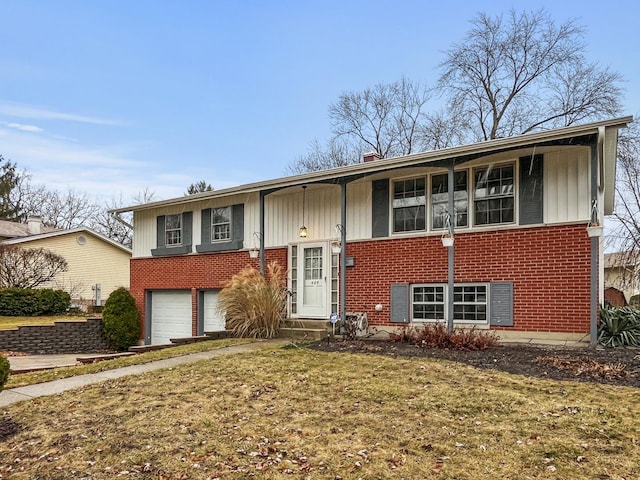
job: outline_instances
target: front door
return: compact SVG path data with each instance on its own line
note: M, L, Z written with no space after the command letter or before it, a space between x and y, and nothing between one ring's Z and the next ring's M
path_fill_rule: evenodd
M299 245L298 265L297 271L298 299L298 315L301 317L318 318L325 318L328 316L327 309L327 263L326 255L327 249L325 243L316 243L312 244L303 244Z

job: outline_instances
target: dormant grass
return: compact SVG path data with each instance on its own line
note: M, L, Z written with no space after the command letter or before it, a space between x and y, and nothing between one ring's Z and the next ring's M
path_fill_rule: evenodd
M628 479L640 477L640 421L637 389L585 383L557 382L482 370L450 362L416 358L392 358L373 355L317 352L301 348L279 349L230 356L86 387L76 391L11 406L4 413L21 426L18 434L0 443L0 472L3 478L30 479L76 478L231 479L257 478L360 479L503 479Z

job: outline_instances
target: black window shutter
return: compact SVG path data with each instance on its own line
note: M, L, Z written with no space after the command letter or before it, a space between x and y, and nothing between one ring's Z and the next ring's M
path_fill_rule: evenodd
M372 182L372 237L385 237L389 236L389 179L383 179L381 180L376 180Z
M157 217L157 243L156 248L163 248L166 246L165 241L166 243L165 236L165 217L166 216L162 215Z
M391 308L390 321L396 323L407 323L410 321L409 300L409 284L406 283L402 284L391 284Z
M523 225L543 223L543 155L535 155L520 158L520 174L519 197L519 223Z
M232 241L235 248L239 249L243 247L244 233L244 204L236 204L231 207L232 237Z
M492 282L490 285L490 325L495 326L513 326L513 282Z
M211 244L211 208L201 210L201 244Z
M192 231L193 227L192 223L192 211L182 213L182 220L183 240L182 242L184 246L192 246Z

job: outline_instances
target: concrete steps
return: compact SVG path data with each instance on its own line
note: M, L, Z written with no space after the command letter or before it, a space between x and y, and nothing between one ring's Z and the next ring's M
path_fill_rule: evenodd
M316 341L325 339L331 332L331 324L327 320L305 319L293 319L289 318L284 320L284 325L280 329L279 338L301 341Z

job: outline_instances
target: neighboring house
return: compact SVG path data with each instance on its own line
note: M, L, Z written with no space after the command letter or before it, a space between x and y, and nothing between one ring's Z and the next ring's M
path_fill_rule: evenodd
M601 231L586 230L613 212L615 171L618 131L633 119L626 117L383 160L369 154L363 163L113 210L114 214L132 211L134 216L133 257L131 263L131 291L140 310L145 343L163 343L170 339L225 327L215 307L217 293L233 275L249 264L264 270L265 262L276 260L289 271L288 287L292 294L287 309L292 318L328 320L332 312L366 312L370 327L387 330L437 321L498 330L501 337L520 336L595 340L598 307L604 296ZM341 253L332 253L332 244L341 241ZM448 240L448 224L452 226L454 243ZM252 258L252 249L259 248L259 258Z
M53 230L37 226L37 221L32 220L30 229L26 235L18 235L12 238L0 240L0 243L28 248L44 248L65 258L68 265L67 271L59 274L51 281L40 287L61 289L70 293L74 304L85 307L103 304L110 293L120 286L129 287L129 264L131 257L131 250L87 228L76 228L68 230ZM2 221L0 225L0 231L9 234L9 229L6 224L11 223ZM13 230L27 230L27 225L14 224ZM37 233L40 228L41 233Z
M604 284L607 289L613 288L620 291L624 296L625 302L631 302L632 298L640 295L640 259L634 258L624 252L617 252L615 253L609 253L604 255Z
M48 227L43 225L41 216L31 216L27 219L27 223L22 223L0 220L0 241L17 238L23 238L31 235L55 231L59 229Z

